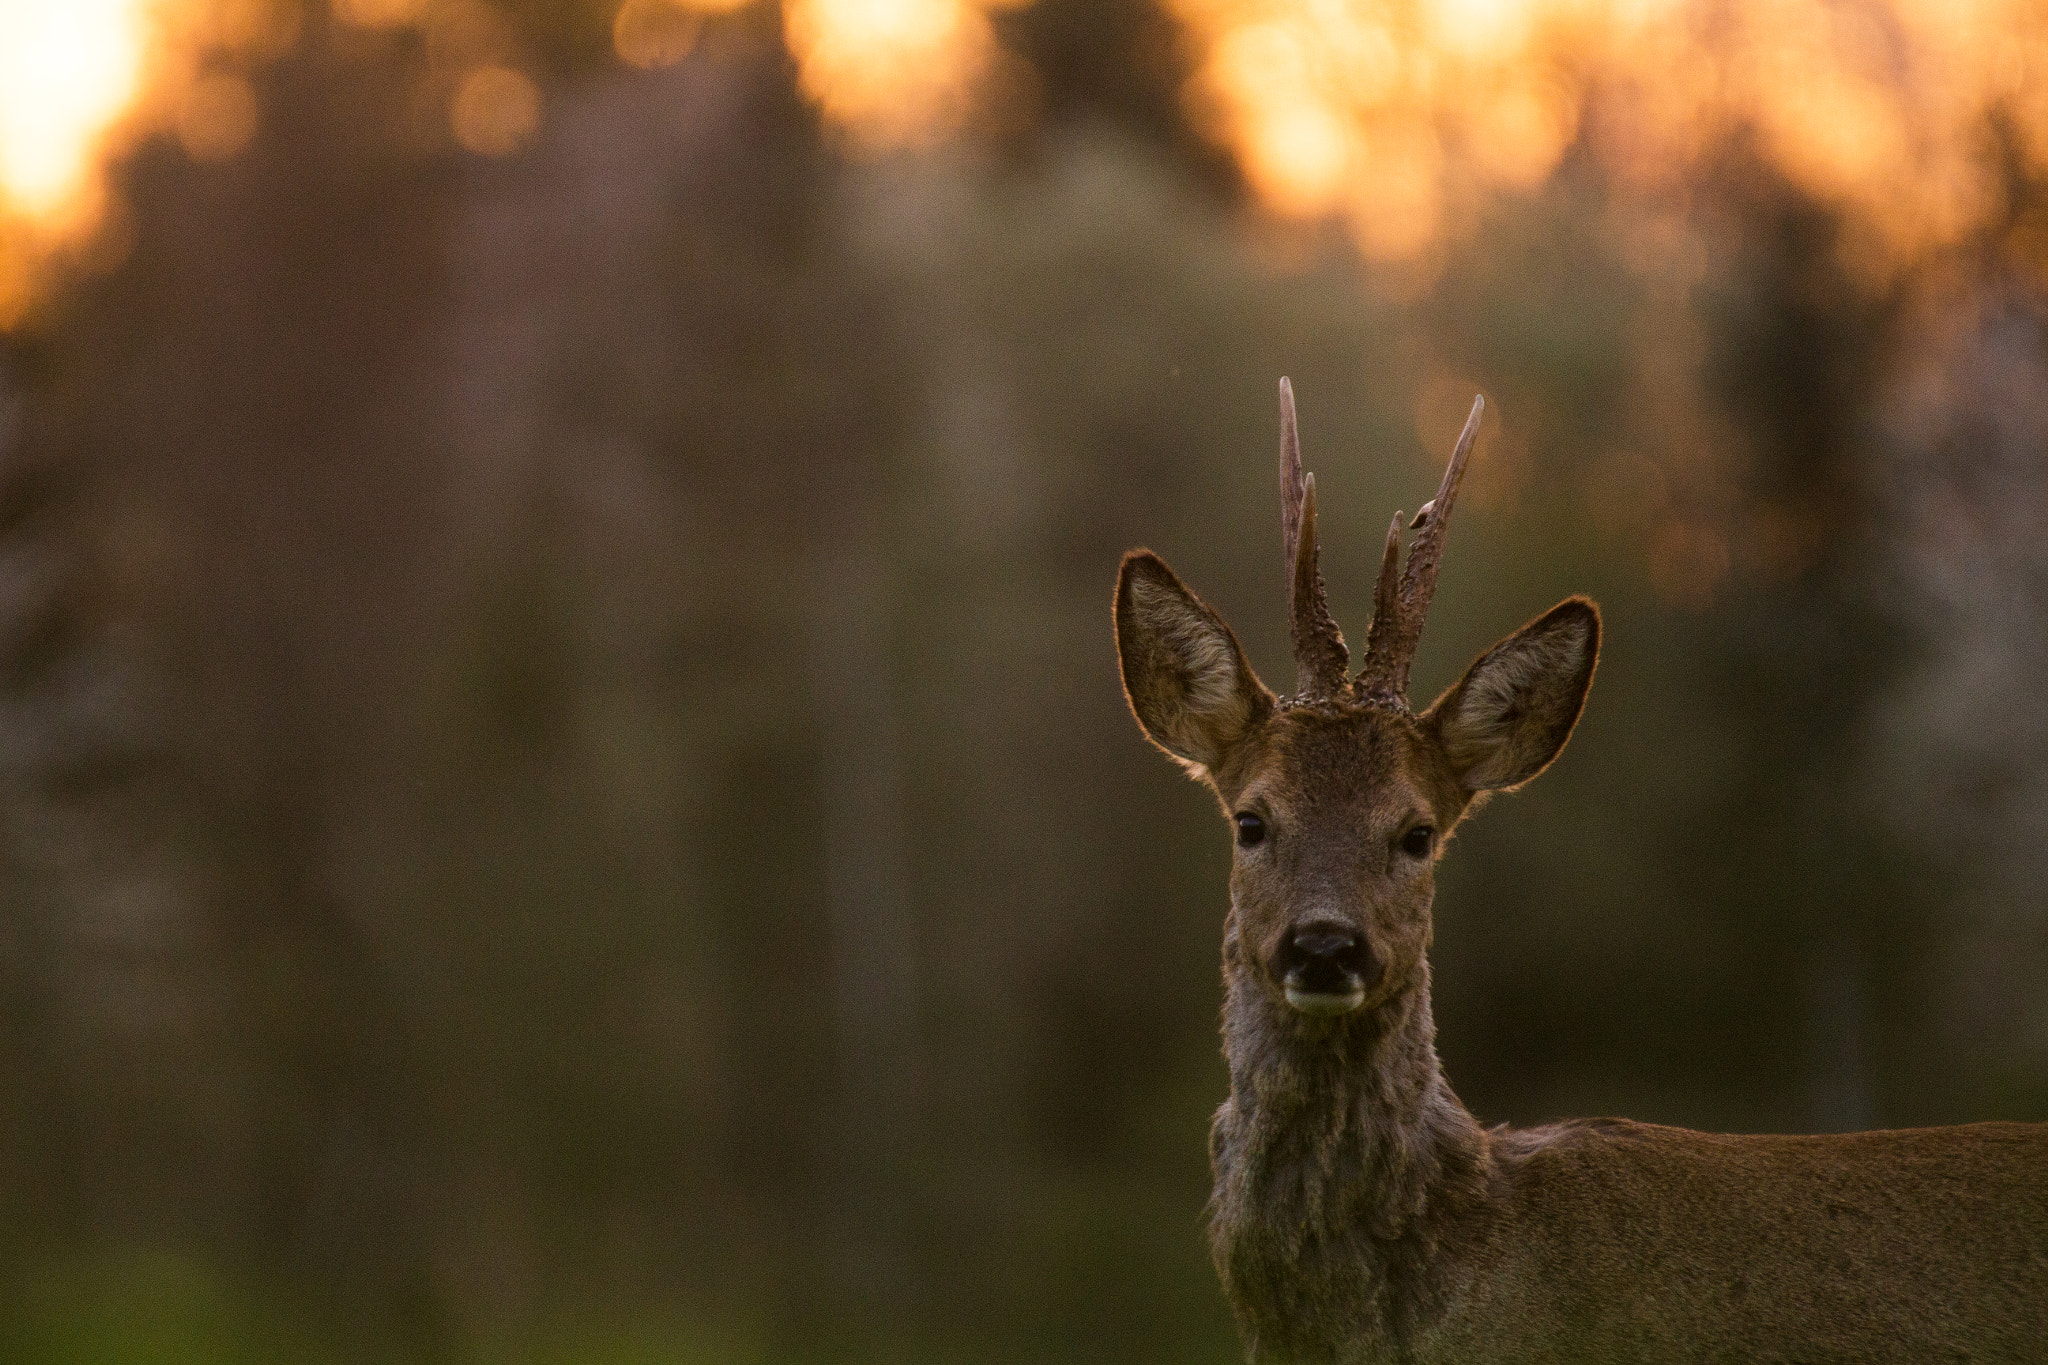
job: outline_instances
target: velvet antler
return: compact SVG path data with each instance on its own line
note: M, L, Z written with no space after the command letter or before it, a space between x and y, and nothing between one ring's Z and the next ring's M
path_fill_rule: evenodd
M1280 466L1283 536L1289 575L1289 624L1297 665L1297 689L1301 700L1338 698L1348 693L1348 651L1339 628L1328 610L1325 587L1319 569L1316 529L1314 478L1302 471L1295 406L1290 381L1284 377L1279 382L1281 425Z
M1485 406L1483 396L1477 396L1434 499L1424 505L1410 526L1418 531L1409 547L1405 569L1395 578L1399 560L1399 514L1390 528L1375 594L1375 614L1369 630L1365 663L1355 685L1360 700L1406 709L1410 671L1434 591L1451 513L1480 424Z

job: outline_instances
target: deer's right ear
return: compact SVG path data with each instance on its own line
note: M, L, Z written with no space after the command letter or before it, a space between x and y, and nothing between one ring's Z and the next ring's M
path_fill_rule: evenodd
M1252 671L1232 631L1215 612L1188 590L1163 561L1147 550L1130 551L1123 560L1115 601L1116 630L1123 686L1133 714L1152 741L1192 770L1214 770L1237 743L1273 712L1274 698Z

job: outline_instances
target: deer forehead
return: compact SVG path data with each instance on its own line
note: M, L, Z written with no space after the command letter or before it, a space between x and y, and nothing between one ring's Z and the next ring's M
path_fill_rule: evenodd
M1303 819L1320 815L1345 820L1398 819L1418 802L1433 806L1434 766L1429 749L1409 717L1373 706L1318 706L1283 709L1264 726L1257 742L1245 746L1244 760L1232 773L1231 797L1235 804L1261 803Z

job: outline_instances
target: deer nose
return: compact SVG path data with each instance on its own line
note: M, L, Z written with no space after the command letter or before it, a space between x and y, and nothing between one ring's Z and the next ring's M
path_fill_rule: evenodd
M1361 1002L1365 991L1377 980L1381 970L1363 936L1346 925L1324 921L1292 926L1283 939L1274 966L1291 1004L1317 1012L1338 1012L1312 1006L1331 1005L1349 1009Z

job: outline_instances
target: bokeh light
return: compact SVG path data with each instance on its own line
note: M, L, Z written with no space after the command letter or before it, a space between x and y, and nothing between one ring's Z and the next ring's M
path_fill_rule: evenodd
M246 146L256 129L260 113L255 93L247 79L234 73L216 72L196 80L185 92L177 110L176 125L180 141L190 155L197 161L219 161L229 158Z
M671 65L683 59L694 47L704 16L728 13L745 7L751 0L625 0L613 18L613 44L620 58L632 66L649 69Z
M859 145L881 148L922 145L959 127L973 110L975 99L1003 59L987 12L1004 6L1007 0L788 0L784 12L788 43L798 62L802 89L833 122L850 131Z
M1282 216L1342 218L1368 256L1412 260L1441 241L1450 207L1489 191L1528 189L1544 181L1585 126L1588 144L1628 187L1652 192L1674 186L1708 152L1747 132L1757 151L1798 188L1849 215L1857 264L1879 274L1925 250L1958 241L1997 218L2000 159L2016 150L2032 171L2048 167L2048 11L2013 0L1867 0L1862 4L1700 3L1660 0L1166 0L1184 27L1197 70L1186 95L1200 126L1235 155L1262 202Z
M0 199L15 210L40 217L69 211L89 191L91 160L99 140L136 95L142 74L147 40L143 0L68 0L60 5L41 0L0 0Z
M430 0L333 0L333 11L336 17L348 22L373 27L392 27L418 22L429 7Z
M1178 25L1193 73L1184 94L1195 124L1236 158L1259 204L1284 219L1341 222L1365 256L1396 263L1426 260L1456 234L1484 196L1540 187L1574 144L1585 146L1627 191L1668 193L1706 155L1742 139L1800 190L1846 215L1845 252L1872 278L1998 222L2006 158L2034 172L2048 167L2048 12L2023 0L1869 0L1839 4L1680 0L1160 0ZM17 223L0 255L0 299L18 297L49 241L74 238L99 216L96 161L116 127L168 127L194 159L219 160L239 152L261 124L256 90L238 71L208 62L207 53L273 54L292 42L302 10L282 0L0 0L0 217ZM855 148L929 147L1024 88L1019 59L1004 50L991 15L1033 0L784 0L781 20L803 92ZM363 28L419 30L440 72L450 135L464 149L499 156L528 142L540 124L542 100L515 47L513 17L482 0L328 0L336 20ZM612 11L612 43L621 61L645 69L671 64L693 52L708 19L748 7L745 0L626 0Z
M469 73L460 84L451 108L451 120L456 139L465 149L486 156L503 156L517 150L532 136L540 120L540 96L532 80L515 69L488 64Z
M303 12L290 0L0 0L0 331L17 325L54 277L68 267L97 268L117 261L125 248L118 207L109 203L102 172L106 160L147 133L166 130L195 161L213 162L232 157L247 145L261 124L260 100L244 69L291 48L301 28Z

